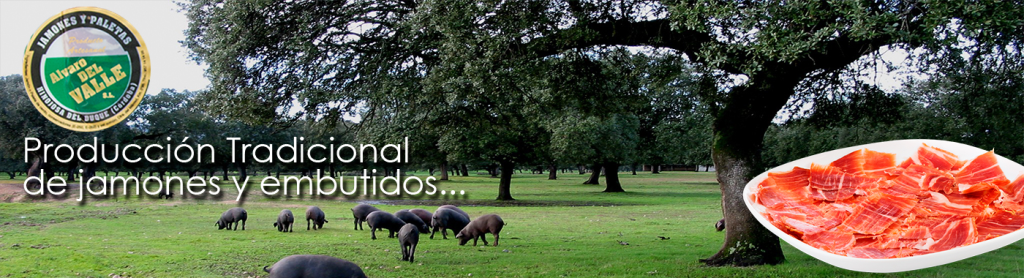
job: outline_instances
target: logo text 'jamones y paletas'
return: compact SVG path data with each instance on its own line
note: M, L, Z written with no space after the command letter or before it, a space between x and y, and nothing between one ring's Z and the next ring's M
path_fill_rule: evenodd
M93 7L77 7L65 10L47 20L33 35L25 51L24 64L24 82L28 95L36 109L52 122L70 130L85 132L103 130L123 121L136 109L144 96L148 85L150 70L149 56L144 42L135 29L123 17L104 9Z

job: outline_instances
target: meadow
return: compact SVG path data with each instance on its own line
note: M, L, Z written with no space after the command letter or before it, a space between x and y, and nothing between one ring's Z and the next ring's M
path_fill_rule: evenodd
M625 193L602 193L603 186L581 185L586 176L570 173L560 174L558 180L547 180L547 175L515 174L512 184L513 202L492 201L497 191L497 179L487 176L455 177L438 185L441 190L466 190L466 195L457 197L337 199L303 198L272 198L250 193L242 206L250 213L245 231L218 230L213 224L223 211L238 205L233 199L161 199L132 197L92 199L81 205L72 198L61 200L20 200L9 195L0 202L0 277L264 277L263 267L291 254L323 254L350 260L361 266L369 277L875 277L1024 277L1024 240L985 254L951 264L911 272L888 274L871 274L848 271L825 264L783 243L787 262L773 266L735 267L706 267L697 261L718 251L723 235L712 227L721 216L719 190L713 173L666 172L658 174L621 175ZM448 239L421 237L415 263L403 262L397 240L378 233L378 240L370 240L370 230L354 231L350 209L358 202L367 202L389 212L410 208L423 208L432 211L442 204L457 204L473 217L491 213L499 214L507 223L498 246L459 246L451 233ZM325 210L329 223L321 230L306 230L303 211L312 204ZM280 233L272 226L280 209L291 209L297 217L293 233ZM21 181L0 180L6 192L21 191Z

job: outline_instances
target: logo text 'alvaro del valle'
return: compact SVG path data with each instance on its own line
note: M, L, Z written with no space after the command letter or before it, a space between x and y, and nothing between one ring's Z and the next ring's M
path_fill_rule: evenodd
M139 34L126 20L110 11L93 7L79 7L62 11L45 22L34 34L26 49L24 63L24 83L29 97L38 111L55 124L71 130L85 132L102 130L118 124L129 116L137 107L144 96L148 84L150 71L149 56L145 44Z

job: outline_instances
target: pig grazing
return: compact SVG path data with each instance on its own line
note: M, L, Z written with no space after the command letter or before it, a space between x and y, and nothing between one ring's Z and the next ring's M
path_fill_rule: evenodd
M161 199L169 199L173 198L174 194L175 193L171 192L162 190L158 193L158 198Z
M463 215L468 219L471 219L470 215L456 206L454 205L441 205L443 206L439 206L439 208L445 208L453 210Z
M364 204L360 204L351 209L353 214L354 220L354 230L362 230L362 223L366 221L367 216L372 212L379 211L379 209L370 205Z
M219 230L227 228L229 230L231 230L231 224L234 223L234 230L237 230L238 226L238 222L241 222L242 230L245 230L245 222L247 219L247 212L243 208L235 207L237 208L232 208L223 213L220 219L215 223Z
M374 211L367 216L367 224L371 229L371 239L376 240L375 231L383 229L389 229L389 238L393 238L396 232L398 232L406 223L390 213L383 211Z
M500 232L505 224L499 216L495 214L487 214L479 217L471 222L455 236L459 239L459 245L465 245L469 239L473 239L475 247L477 244L477 239L482 240L485 246L488 244L485 237L486 233L491 233L494 237L494 246L498 246L499 236Z
M424 223L429 225L431 223L432 213L424 209L420 209L416 208L418 209L412 209L409 211L418 216L419 216Z
M265 266L264 271L268 272L270 278L300 278L323 277L356 278L363 278L367 277L359 266L349 261L329 256L319 255L293 255L284 258L277 262L269 269Z
M398 238L402 252L402 260L405 261L414 262L414 255L417 244L418 244L420 232L418 226L417 228L415 224L407 223L399 230L398 234Z
M440 230L444 239L447 239L447 229L451 229L455 233L462 230L470 222L469 218L464 215L463 214L449 208L444 208L442 207L433 213L431 224L432 229L430 238L433 239L435 233Z
M289 209L285 209L280 212L276 222L274 224L275 228L276 226L279 232L292 232L292 228L294 220L293 214Z
M394 215L406 223L410 224L414 224L421 233L425 233L429 232L429 227L420 217L406 209L397 211Z
M323 225L328 222L325 217L324 212L319 208L315 206L311 206L306 210L307 226L307 230L311 229L310 228L310 223L312 220L312 227L314 230L318 229L322 229Z

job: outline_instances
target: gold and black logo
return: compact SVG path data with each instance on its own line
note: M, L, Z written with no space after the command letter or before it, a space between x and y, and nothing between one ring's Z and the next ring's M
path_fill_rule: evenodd
M104 9L92 7L78 7L63 11L47 20L34 34L26 49L23 68L26 91L37 110L55 124L71 130L85 132L102 130L115 125L126 119L137 107L145 95L150 73L150 58L144 42L135 29L119 15Z

